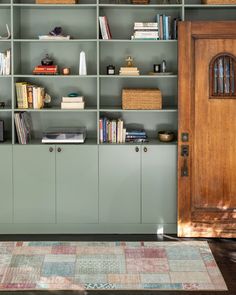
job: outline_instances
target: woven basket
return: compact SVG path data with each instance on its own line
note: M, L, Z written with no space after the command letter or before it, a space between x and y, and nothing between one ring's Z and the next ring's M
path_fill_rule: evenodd
M131 3L134 4L149 4L150 2L150 0L131 0Z
M75 4L79 2L79 0L36 0L36 4Z
M155 88L156 89L123 89L122 92L122 109L139 110L150 110L161 109L162 107L162 97L161 92L159 89Z
M228 5L232 4L236 4L236 0L202 0L202 4L210 4L208 5L215 4L220 4L225 5L230 4Z

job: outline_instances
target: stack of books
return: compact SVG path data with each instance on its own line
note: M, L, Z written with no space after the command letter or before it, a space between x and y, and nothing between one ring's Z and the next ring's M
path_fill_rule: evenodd
M17 136L19 144L28 144L31 138L31 134L32 124L31 119L28 113L26 112L20 112L14 114L15 125L16 127Z
M126 133L126 142L143 142L147 141L147 135L145 130L141 129L136 129L138 130L127 130Z
M111 31L109 25L108 20L106 16L103 16L99 17L100 30L102 38L102 39L109 40L107 39L112 39Z
M59 41L63 41L70 40L71 36L70 38L70 35L65 36L63 35L54 35L56 36L50 35L40 35L39 38L39 40L44 40Z
M0 53L0 75L10 75L11 71L11 61L10 63L11 57L11 53L10 49L2 53Z
M73 97L67 96L69 97L62 97L61 108L62 109L84 109L85 105L84 98L83 96L77 96Z
M128 76L139 76L140 74L140 72L138 68L136 67L121 67L119 73L119 75Z
M39 65L35 67L33 71L33 74L40 75L54 75L58 74L58 66L56 65L50 65L46 66L42 65Z
M171 16L157 14L157 20L159 31L159 35L161 40L166 40L177 39L178 37L178 22L181 20L178 18L174 18L172 22L172 20Z
M124 127L124 121L120 119L116 120L115 119L111 120L106 117L104 117L99 120L99 133L100 143L125 143L126 130Z
M132 39L137 40L158 40L159 38L158 23L156 22L135 22L134 25L134 34L132 38Z
M45 91L46 90L42 87L34 85L32 85L26 82L18 82L14 84L16 85L17 104L18 109L29 109L27 108L34 109L40 109L44 107Z

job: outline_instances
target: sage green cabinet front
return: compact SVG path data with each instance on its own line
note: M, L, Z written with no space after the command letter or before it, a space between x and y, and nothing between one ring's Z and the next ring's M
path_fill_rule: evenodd
M161 145L157 146L151 145L146 147L142 147L142 223L162 224L165 223L176 223L177 207L176 203L177 193L177 149L176 145Z
M55 156L54 147L45 145L46 146L33 145L29 146L13 146L13 155L14 199L14 223L55 223Z
M56 146L56 176L57 206L57 223L98 223L98 146L82 145Z
M11 223L12 221L12 205L13 201L12 190L12 146L7 145L4 145L0 146L0 223Z
M141 155L139 147L131 146L119 146L105 145L99 147L99 223L141 223L140 212L140 206L141 202L140 195L140 157Z

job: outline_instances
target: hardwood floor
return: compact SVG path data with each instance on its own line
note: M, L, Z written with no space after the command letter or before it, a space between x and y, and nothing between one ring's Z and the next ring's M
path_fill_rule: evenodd
M0 295L6 294L27 295L62 295L66 294L77 295L124 295L169 295L211 295L236 295L236 239L199 239L202 240L207 240L213 253L217 263L222 273L228 288L228 292L210 291L196 291L192 292L186 291L109 291L89 291L85 292L77 291L55 291L13 292L0 292ZM38 240L53 241L59 240L76 241L112 241L119 240L134 241L138 240L153 241L168 241L195 240L193 239L180 239L173 235L132 235L0 235L0 240L3 241L15 240L20 241Z

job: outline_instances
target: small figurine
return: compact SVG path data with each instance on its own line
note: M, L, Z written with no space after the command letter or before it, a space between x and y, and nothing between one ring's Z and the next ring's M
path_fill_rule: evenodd
M50 58L48 54L46 54L44 58L41 60L41 64L44 66L48 66L53 65L53 59Z
M133 67L134 66L133 62L133 58L130 56L129 55L126 59L126 67Z

